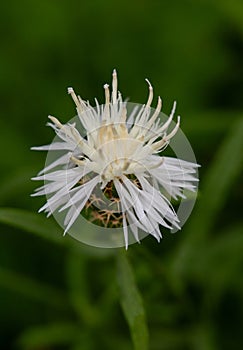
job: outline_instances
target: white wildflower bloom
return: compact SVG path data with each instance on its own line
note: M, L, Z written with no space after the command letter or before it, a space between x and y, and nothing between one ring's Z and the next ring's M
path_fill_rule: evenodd
M148 79L149 93L147 104L134 107L131 113L127 114L127 102L123 101L121 95L117 89L117 75L114 69L111 95L108 84L104 85L105 95L105 104L100 106L96 100L96 106L92 107L89 103L77 96L72 88L67 89L76 106L79 120L87 135L82 135L80 128L76 123L62 124L56 117L49 116L50 121L48 125L53 128L59 140L47 146L32 147L36 150L55 151L62 151L61 155L45 167L33 180L44 180L45 184L36 190L34 196L47 195L47 201L40 210L46 212L48 216L58 211L65 211L65 233L68 232L77 219L82 214L95 223L99 223L108 228L115 227L122 227L126 249L129 243L129 234L133 235L138 242L140 230L152 235L160 242L161 236L160 225L170 229L175 228L180 229L180 221L170 201L185 198L185 191L195 191L197 179L197 164L176 158L166 157L161 154L170 141L178 132L181 117L177 117L177 122L171 128L176 106L175 102L170 115L163 124L160 119L162 100L158 98L157 106L154 110L151 106L153 98L153 89Z

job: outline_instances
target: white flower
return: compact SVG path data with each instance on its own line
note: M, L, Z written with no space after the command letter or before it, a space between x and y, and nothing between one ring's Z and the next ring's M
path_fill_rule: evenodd
M86 136L82 136L74 123L61 124L55 117L49 116L51 123L47 124L54 129L60 141L47 146L32 147L36 150L61 150L65 153L42 170L34 180L45 180L45 184L36 191L35 195L48 195L47 203L39 210L47 212L48 216L57 211L66 210L64 225L66 234L84 209L90 208L92 220L99 221L108 227L117 226L123 227L126 249L128 245L128 225L136 240L139 241L139 229L151 234L160 242L161 234L159 225L169 228L180 228L178 217L171 204L170 199L185 198L184 189L195 191L196 172L197 164L174 158L161 156L161 152L168 144L179 128L180 118L178 117L176 125L168 132L176 107L175 102L171 113L166 122L162 125L159 117L162 103L159 97L156 109L150 109L153 98L153 89L148 80L149 94L147 104L136 108L127 116L127 103L122 101L121 95L117 90L117 75L114 69L111 96L108 85L104 85L105 95L105 105L100 106L96 100L96 109L76 95L73 89L69 87L68 92L72 97L75 103L79 119L86 132ZM97 187L115 210L97 207L98 199L95 195Z

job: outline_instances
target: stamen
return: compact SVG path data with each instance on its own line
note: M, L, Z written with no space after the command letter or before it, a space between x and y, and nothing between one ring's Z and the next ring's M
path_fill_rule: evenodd
M122 123L125 123L127 118L127 111L126 107L123 107L122 112L120 118Z
M63 126L64 125L60 123L58 119L53 116L49 115L48 117L57 127L61 129Z
M122 103L122 95L120 91L118 91L118 101L121 101Z
M158 101L156 109L154 113L151 117L146 126L146 129L150 129L150 128L153 124L158 116L161 110L162 106L162 101L160 97L158 97Z
M73 156L71 156L70 159L74 164L81 166L82 166L86 163L84 161L80 160L77 158Z
M115 69L113 71L112 89L112 102L114 105L117 101L117 88L118 84L117 77L117 73Z
M105 105L104 109L103 120L108 120L110 116L109 108L110 100L110 96L109 85L107 84L104 85L105 93Z
M83 100L82 99L80 96L77 96L79 103L78 109L82 112L84 112L82 111L86 108L86 104L89 108L90 107L89 102L90 101L86 101L86 102Z
M78 145L80 142L83 142L83 139L77 131L75 127L75 125L70 125L70 130L72 135L75 139Z
M110 102L110 96L109 85L107 84L104 85L105 93L105 105L106 105L108 106Z
M171 133L164 137L165 141L167 141L171 139L177 132L179 128L180 124L180 116L178 116L177 123L173 130L172 129Z
M72 87L69 87L68 90L68 94L70 94L74 102L78 109L80 106L80 102Z
M153 99L153 88L149 80L147 79L144 80L148 83L149 87L149 93L148 100L146 106L146 108L150 107L151 104Z
M174 116L174 115L176 108L176 101L174 101L172 110L168 119L162 126L159 130L158 132L160 132L160 133L166 130L169 126Z
M154 150L158 150L170 140L177 132L179 128L180 124L180 116L178 116L177 123L174 128L171 132L170 134L166 135L159 141L153 144L152 143L152 147Z
M97 115L101 116L100 115L100 106L98 101L96 97L95 100L94 98L97 110Z

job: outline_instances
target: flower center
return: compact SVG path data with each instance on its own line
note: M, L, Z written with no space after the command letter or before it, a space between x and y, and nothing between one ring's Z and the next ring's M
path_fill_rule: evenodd
M134 158L134 155L138 149L142 144L141 140L131 137L128 132L127 127L125 123L112 123L102 126L98 131L96 144L97 150L100 156L98 160L100 167L100 171L103 181L106 183L114 179L114 178L122 176L124 174L128 174L132 173L132 170L137 162Z
M111 228L118 228L123 227L123 215L120 203L121 201L117 192L114 185L113 181L109 181L105 187L101 192L93 192L84 207L80 214L94 224L98 226L106 227ZM139 181L135 175L127 175L128 179L133 182L134 185L141 189L141 185Z

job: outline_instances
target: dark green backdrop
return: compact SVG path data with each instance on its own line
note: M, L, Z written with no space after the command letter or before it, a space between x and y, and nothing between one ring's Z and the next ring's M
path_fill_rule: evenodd
M64 122L74 116L75 110L67 91L67 86L73 86L82 97L93 102L94 96L103 101L103 84L110 81L112 69L118 69L120 90L130 101L143 103L147 97L147 88L144 78L150 78L156 94L163 98L164 112L168 114L175 98L178 103L177 111L182 117L182 128L190 141L200 164L200 192L196 208L182 231L173 235L166 231L160 244L148 236L140 245L130 246L127 255L143 300L150 335L149 350L223 350L243 348L243 293L242 272L243 264L242 183L243 145L243 3L239 0L217 0L108 1L9 0L0 3L1 46L0 57L1 134L0 141L1 162L0 189L0 349L60 349L115 349L120 350L133 348L128 326L119 303L119 279L121 274L114 264L118 251L90 249L68 238L61 238L61 230L53 222L35 214L45 199L29 197L36 184L29 181L43 166L46 154L30 151L31 146L49 143L54 135L45 125L48 113L57 116Z

